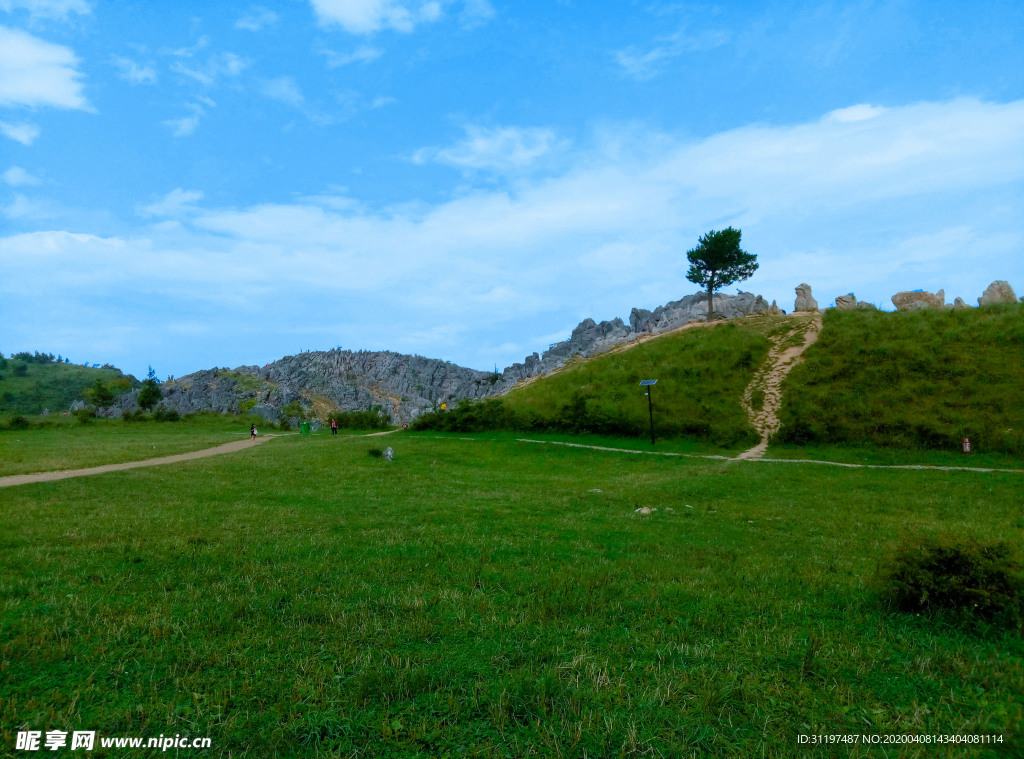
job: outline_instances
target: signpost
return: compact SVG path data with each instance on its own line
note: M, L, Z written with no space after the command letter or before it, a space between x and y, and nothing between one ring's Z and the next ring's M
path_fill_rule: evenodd
M653 427L653 414L651 393L654 385L657 383L658 379L648 379L640 381L640 386L647 388L646 393L649 403L650 430L652 447L655 443L655 439Z

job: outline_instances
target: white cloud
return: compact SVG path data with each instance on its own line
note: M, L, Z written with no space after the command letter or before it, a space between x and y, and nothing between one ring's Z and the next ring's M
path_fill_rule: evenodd
M186 116L179 119L168 120L164 122L165 125L171 127L173 136L178 137L189 136L194 133L206 111L199 103L187 103L186 107L191 111L191 115ZM205 99L208 103L212 105L212 101Z
M297 108L302 106L304 102L304 98L298 85L291 77L285 76L281 76L274 79L270 80L264 82L261 88L262 93L267 97Z
M684 28L672 34L659 38L655 46L645 51L633 46L614 52L614 58L626 76L641 81L652 79L664 71L669 61L689 53L704 52L729 44L732 35L722 30L708 30L695 34L688 34Z
M118 56L112 56L111 61L118 68L120 78L133 84L154 84L157 80L157 74L155 68L151 65L141 65L130 59Z
M79 62L70 48L44 41L23 31L0 26L0 105L33 107L44 106L78 109L89 109L88 103L82 94L81 74L75 67Z
M463 4L463 9L459 17L460 22L464 28L474 28L481 25L495 16L495 11L489 0L465 0Z
M884 113L884 108L872 106L867 104L859 104L852 106L835 110L829 113L825 117L826 120L832 120L843 123L857 122L871 119Z
M0 9L9 13L16 9L26 9L33 18L51 18L66 20L70 13L87 14L91 12L90 4L84 0L0 0Z
M327 25L337 24L352 34L368 34L384 29L391 29L406 33L410 32L420 23L436 21L442 14L441 4L435 1L411 3L392 0L310 0L316 14L321 23Z
M27 146L31 145L40 134L40 130L36 125L24 123L25 124L13 124L6 122L0 122L0 133L11 139L21 143Z
M187 191L177 187L160 200L141 209L145 215L170 217L179 216L185 212L194 210L196 202L202 199L204 195L201 191L193 190Z
M262 6L256 6L248 13L237 21L235 25L236 28L255 32L261 31L264 28L276 24L278 20L278 15L272 11Z
M319 52L327 58L327 64L328 68L335 68L354 63L367 64L379 58L383 55L383 51L378 48L365 45L356 49L350 53L340 54L331 50L323 50Z
M13 187L28 186L41 184L41 180L34 176L24 169L16 166L13 166L2 174L4 182Z
M561 339L584 316L602 319L628 315L630 306L652 307L698 289L684 280L684 253L703 232L731 224L743 228L745 248L758 254L762 270L742 286L791 307L795 284L809 280L820 303L853 289L861 299L885 304L894 291L919 287L975 298L992 279L1004 279L1024 291L1024 222L1019 213L1024 187L1024 100L1003 105L963 100L887 108L864 120L841 120L829 115L798 125L745 127L696 141L627 127L564 155L561 174L522 178L509 187L470 190L445 201L372 208L343 192L242 208L211 208L197 190L176 189L141 210L151 218L177 218L181 224L151 224L134 236L111 240L53 232L0 238L1 291L25 293L43 268L95 300L130 286L173 309L182 322L197 318L196 302L230 341L203 347L215 357L204 364L266 360L295 350L296 329L323 346L388 347L445 358L479 368L501 367L547 345L528 342L549 332ZM481 148L454 154L468 166L506 165L519 151L519 141L496 139L499 129L482 131ZM273 325L261 319L269 302L274 304ZM183 349L192 370L205 363Z
M233 53L228 52L211 56L200 66L190 66L179 60L172 63L170 68L175 72L192 79L207 87L214 85L222 77L236 77L250 65L250 61Z
M558 141L554 132L546 128L526 128L510 127L488 128L467 124L465 139L453 146L446 148L427 148L416 151L414 162L423 163L430 161L447 164L466 169L487 169L501 171L513 171L525 169L553 150L566 148L566 143Z

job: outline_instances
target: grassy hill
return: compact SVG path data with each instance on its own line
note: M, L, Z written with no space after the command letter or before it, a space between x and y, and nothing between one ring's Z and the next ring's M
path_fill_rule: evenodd
M783 383L782 423L773 443L863 445L956 451L963 436L969 436L977 450L1016 455L1024 453L1024 306L1009 305L957 310L897 312L827 310L820 337ZM727 447L757 442L740 402L744 389L767 354L770 336L791 328L791 318L760 316L665 335L629 349L575 361L560 372L540 378L503 396L420 417L413 427L454 431L480 431L490 429L538 430L642 437L648 434L647 402L638 384L641 379L659 378L653 397L656 436L699 439Z
M782 424L775 441L787 443L847 443L956 450L962 436L969 436L977 449L1024 454L1024 306L1007 305L959 310L884 313L871 311L827 311L820 339L805 352L805 361L792 371L783 385Z
M25 361L15 358L0 359L0 414L15 414L38 415L45 409L58 413L66 410L74 401L83 399L83 391L100 379L112 388L116 394L139 386L138 380L113 367L95 368L66 363Z
M765 334L779 322L771 317L751 317L741 321L682 330L630 348L572 362L564 369L515 389L504 396L479 403L464 403L452 411L429 414L417 420L413 427L457 431L474 431L499 428L529 431L541 430L641 437L649 433L648 401L639 383L643 379L659 379L653 394L655 434L660 437L692 437L727 446L757 442L740 402L744 389L765 357L770 344Z

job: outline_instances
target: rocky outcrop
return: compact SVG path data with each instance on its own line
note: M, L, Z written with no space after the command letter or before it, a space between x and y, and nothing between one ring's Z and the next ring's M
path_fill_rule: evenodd
M381 352L338 350L302 353L266 365L200 371L161 385L163 407L185 414L202 411L257 414L275 423L286 406L297 403L307 417L318 413L317 408L337 408L347 411L379 406L397 423L407 422L436 405L465 398L478 399L502 393L522 381L559 369L575 358L594 355L644 335L656 335L707 317L707 294L702 292L666 304L651 311L633 308L628 325L620 318L599 322L586 318L573 330L569 339L555 344L541 354L536 353L498 373L481 372L438 360L385 351ZM770 312L772 307L760 296L744 292L735 295L715 294L715 315L730 318ZM134 395L125 399L124 411L135 408Z
M812 290L810 285L806 283L802 283L795 288L796 294L796 298L794 308L794 312L809 311L818 311L818 305L812 294Z
M978 298L979 306L985 306L998 303L1014 303L1018 302L1016 294L1008 282L999 280L993 282L987 287L982 296Z
M877 310L876 306L868 302L862 301L858 301L853 292L845 295L837 296L835 302L837 310Z
M910 311L931 308L942 308L945 303L945 294L943 289L934 294L921 290L915 291L901 291L890 297L893 303L899 311Z
M696 321L705 321L707 317L707 293L701 292L668 303L653 310L634 308L631 312L628 326L619 319L597 323L587 318L574 329L569 340L556 343L541 355L534 353L523 362L514 364L504 370L487 395L504 392L519 382L557 370L573 358L591 356L642 336L660 334ZM760 296L745 292L734 295L716 294L714 298L714 315L726 318L737 318L754 314L768 313L772 307Z

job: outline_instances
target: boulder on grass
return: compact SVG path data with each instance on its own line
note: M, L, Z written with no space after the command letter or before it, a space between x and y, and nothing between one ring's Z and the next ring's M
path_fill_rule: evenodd
M812 290L810 285L806 283L802 283L795 288L796 294L796 298L794 308L794 312L805 311L818 311L818 305L812 294Z
M942 308L945 303L945 297L944 290L940 290L934 294L921 290L923 291L901 291L890 297L893 303L899 311L910 311L931 308Z
M1005 281L1000 280L993 282L987 287L982 296L978 298L979 306L985 306L997 303L1013 303L1017 302L1017 297L1011 286Z

